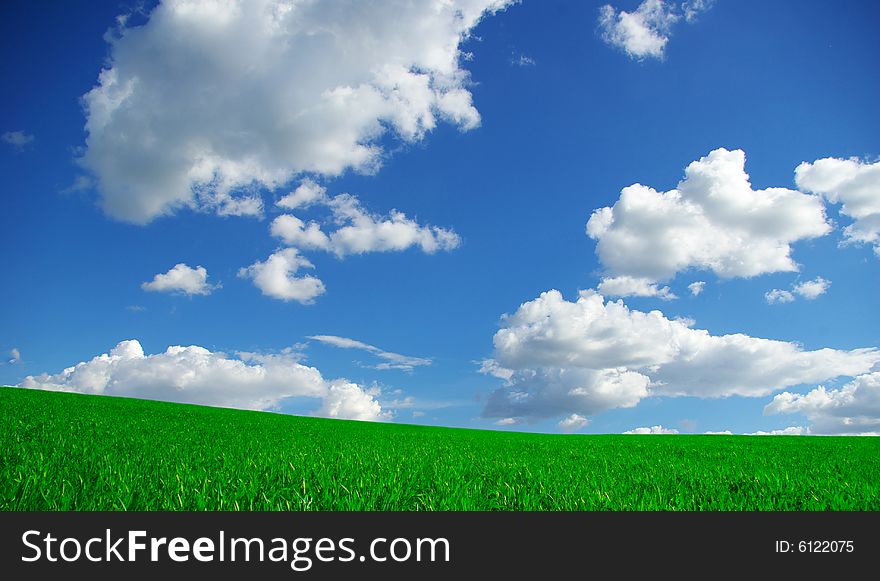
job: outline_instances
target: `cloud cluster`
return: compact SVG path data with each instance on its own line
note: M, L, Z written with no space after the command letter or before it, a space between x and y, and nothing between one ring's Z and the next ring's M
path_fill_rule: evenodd
M502 328L495 333L493 358L483 363L482 371L505 379L506 385L492 392L482 413L486 418L511 417L532 420L576 413L587 417L608 409L632 407L647 396L727 397L735 395L751 397L764 396L788 387L819 382L840 376L854 376L870 371L880 360L880 350L872 349L805 351L795 343L757 338L742 334L717 336L692 327L693 321L668 319L661 311L642 312L628 308L622 301L608 301L594 290L581 291L576 302L566 301L558 291L551 290L520 306L515 313L503 317Z
M808 300L814 300L827 292L831 285L831 281L818 277L812 280L794 284L791 291L780 289L773 289L765 294L765 299L768 304L785 303L792 302L796 299L796 295Z
M803 414L811 423L809 432L815 434L835 434L880 435L880 371L859 376L839 389L830 389L820 386L805 394L786 392L777 395L764 409L764 414Z
M357 349L365 351L372 354L383 361L375 366L375 369L382 370L394 369L406 371L411 371L418 366L426 366L432 364L432 360L428 358L423 358L407 356L396 353L383 350L375 346L356 340L348 338L330 335L315 335L308 338L325 344L340 348L349 349Z
M840 213L852 219L852 223L843 229L845 243L858 244L873 244L875 254L880 258L880 161L869 164L856 159L823 158L810 163L804 161L795 169L795 180L799 188L821 195L831 203L841 204Z
M239 352L235 358L197 346L171 346L163 353L146 355L137 339L121 342L107 354L103 354L65 369L59 373L26 377L18 386L25 388L120 396L246 409L268 410L277 408L284 399L296 396L321 399L322 404L315 414L330 417L366 420L390 419L373 396L359 386L344 380L326 380L316 368L302 365L292 353L265 355Z
M405 142L417 142L443 121L465 131L480 125L480 116L471 99L469 72L461 67L460 45L483 17L506 7L513 0L453 0L365 2L346 0L291 2L284 0L163 0L151 11L145 24L127 27L125 17L110 35L110 56L94 87L82 97L88 135L81 165L95 176L103 210L118 219L142 224L185 207L231 214L260 214L262 206L257 187L274 189L303 173L337 176L348 169L371 173L382 163L384 136L391 135Z
M151 292L163 292L184 294L189 296L198 295L207 295L219 288L220 284L208 284L207 279L208 275L206 269L200 265L195 268L190 267L184 263L179 263L166 272L155 275L152 281L142 283L142 289Z
M439 227L419 224L395 209L387 216L379 216L366 211L356 197L345 193L330 197L326 195L325 189L310 182L306 182L289 195L279 200L276 204L287 209L317 204L327 206L330 210L336 229L326 234L317 221L306 222L291 214L283 214L274 219L270 226L270 232L286 244L300 249L329 251L341 258L348 255L372 252L402 251L414 246L429 254L442 250L452 250L460 245L461 239L454 231Z
M610 280L626 277L639 283L632 288L656 288L656 282L670 279L680 272L690 269L708 270L723 278L750 277L766 273L798 271L798 266L791 257L792 243L825 235L831 230L821 197L783 188L752 189L745 167L744 151L719 148L687 167L684 178L675 189L663 193L638 183L624 188L615 204L594 211L585 227L587 235L597 241L596 252Z
M8 131L0 135L0 139L7 144L11 146L17 151L21 151L34 142L36 137L23 131Z
M649 427L639 427L623 432L623 434L650 435L665 435L678 434L679 430L672 428L664 428L661 424Z
M809 429L801 426L792 426L781 429L776 429L769 431L758 431L746 435L767 436L793 436L808 435L811 433Z
M421 225L395 209L387 217L369 213L355 196L345 193L329 197L325 188L310 180L304 180L298 188L278 200L276 205L286 210L299 209L304 210L313 206L328 208L330 212L329 222L336 228L325 232L320 223L314 220L307 222L292 214L287 213L277 216L271 223L269 228L271 235L281 240L288 248L276 251L264 262L257 262L240 270L239 276L253 279L254 283L265 295L287 301L293 300L307 305L326 290L321 280L313 276L297 277L293 275L301 268L313 268L312 264L300 252L320 250L333 253L338 258L372 252L402 251L415 247L428 254L456 249L462 241L453 230L427 225Z
M662 0L644 0L633 13L619 10L610 5L605 5L600 9L599 24L603 40L610 45L622 50L633 59L642 60L648 57L662 59L673 26L683 16L688 23L695 22L699 14L709 9L714 0L687 0L679 5L675 2Z

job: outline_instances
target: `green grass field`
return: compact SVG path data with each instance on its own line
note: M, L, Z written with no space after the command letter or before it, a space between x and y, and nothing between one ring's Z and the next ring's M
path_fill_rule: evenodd
M0 510L809 510L880 510L880 439L863 437L635 436L545 435L328 420L129 399L0 388Z

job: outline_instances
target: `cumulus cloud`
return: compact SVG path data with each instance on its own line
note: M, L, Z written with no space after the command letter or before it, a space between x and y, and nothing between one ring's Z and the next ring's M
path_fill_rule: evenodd
M196 295L207 295L219 288L220 284L209 284L207 280L208 274L205 268L201 266L194 268L190 267L184 263L179 263L166 272L155 275L152 281L142 283L142 289L151 292L181 293L189 296Z
M832 282L821 277L818 277L812 280L794 284L791 292L786 290L778 289L773 289L764 294L767 304L787 303L795 301L797 295L808 300L814 300L827 292Z
M729 430L724 430L722 431L708 431L704 432L704 435L732 435L732 432Z
M388 419L373 396L355 384L342 380L327 381L316 368L302 365L290 351L272 355L240 353L233 357L197 346L171 346L164 352L146 356L138 340L122 341L111 351L67 368L59 373L25 377L18 387L26 388L131 397L215 406L262 410L276 409L284 399L295 396L321 399L322 403L316 414L331 417L370 420Z
M623 434L653 435L674 434L678 434L679 430L672 428L664 428L661 424L649 427L639 427L623 432Z
M604 295L608 296L621 297L636 296L641 297L655 297L665 300L673 300L678 298L670 289L668 286L659 287L656 283L644 278L639 278L628 276L621 276L617 277L604 278L597 287L597 290Z
M296 278L291 276L299 268L313 265L299 253L308 250L330 251L339 258L373 252L401 251L415 247L428 254L455 249L461 244L461 238L452 230L418 223L397 210L392 210L389 216L381 216L368 212L355 196L345 193L330 197L326 195L326 190L307 180L293 192L277 203L284 208L306 208L313 205L329 208L335 230L325 231L320 223L314 220L307 222L291 214L278 215L271 223L269 228L271 235L279 239L289 248L277 251L264 263L258 262L239 272L240 276L249 276L266 295L287 300L310 302L325 290L321 281L313 277Z
M768 436L793 436L808 435L811 433L809 429L801 426L792 426L782 429L776 429L769 431L759 431L747 434L745 435Z
M593 211L586 227L586 234L597 241L596 252L609 277L626 276L654 281L666 280L687 269L710 270L722 278L751 277L765 273L798 271L798 266L791 257L792 243L825 235L832 229L826 218L822 199L818 196L782 188L753 189L745 172L745 155L743 151L720 148L688 166L678 188L663 193L638 183L623 189L616 204Z
M330 335L315 335L308 338L325 344L340 348L349 349L358 349L371 353L383 361L374 367L381 370L394 369L408 371L412 371L414 367L431 365L433 361L429 358L424 358L407 356L396 353L383 350L375 346L356 340L348 338Z
M794 294L786 290L778 289L773 289L765 293L765 301L769 304L785 303L792 302L795 300Z
M805 394L786 392L777 395L764 409L764 414L803 414L811 422L810 433L825 434L880 435L880 371L859 376L839 389L830 389L820 386Z
M502 317L502 328L495 333L493 358L483 363L483 371L506 379L506 385L492 392L482 414L486 417L514 417L538 419L573 413L588 416L613 408L632 407L647 396L729 397L734 395L756 397L797 385L819 382L841 376L854 376L867 372L880 361L880 350L872 349L804 351L798 344L734 334L717 336L693 327L693 321L667 318L661 311L642 312L628 308L622 301L608 301L594 290L581 291L576 302L566 301L558 291L551 290L520 306L515 313Z
M270 233L275 237L279 238L286 244L301 249L314 249L329 250L331 246L330 238L322 230L317 222L311 221L307 224L300 219L290 214L284 214L275 218L270 225Z
M35 141L35 137L34 136L23 131L8 131L0 135L0 139L7 144L13 147L15 150L20 151L24 149Z
M808 300L813 300L826 293L830 287L831 283L832 282L821 277L818 277L814 279L793 285L793 290L795 293Z
M574 413L562 419L557 425L561 432L568 433L573 433L582 429L589 424L589 419L576 413Z
M389 216L380 216L366 211L355 196L344 193L330 198L323 198L321 203L329 207L337 228L327 235L316 221L311 221L307 224L301 219L289 214L280 215L271 223L270 230L272 235L281 239L285 244L302 249L315 249L333 252L340 258L353 254L373 252L402 251L415 246L429 255L440 250L448 251L457 248L462 240L453 230L427 225L421 225L397 210L392 210Z
M598 369L545 367L532 369L513 370L506 386L495 390L490 394L483 411L483 418L510 417L523 421L532 421L575 413L586 417L611 409L632 407L648 395L649 378L643 374L623 369Z
M302 207L308 207L316 203L321 203L326 201L326 188L317 184L312 179L304 179L300 185L292 192L284 196L277 201L276 205L281 208L290 210Z
M599 22L603 40L607 43L623 50L633 59L643 59L647 57L662 58L672 25L679 19L673 4L664 2L664 0L644 0L633 13L619 10L610 5L603 6L600 10Z
M247 267L239 270L238 276L244 278L250 278L256 287L260 289L264 295L285 301L296 301L302 304L312 304L315 298L325 292L325 286L321 280L310 275L298 277L294 275L302 268L313 268L313 264L300 254L296 248L286 248L275 252L262 262L258 261Z
M844 228L844 242L852 244L873 244L875 253L880 257L880 162L868 163L855 159L823 158L810 163L804 161L795 169L795 181L801 189L821 195L831 203L842 204L839 213L852 219L852 223Z
M88 136L80 163L95 176L103 210L118 219L142 224L185 207L225 213L254 213L259 207L258 188L276 189L300 174L336 176L349 169L374 172L381 163L388 134L406 142L417 142L443 121L465 131L480 125L480 116L472 101L469 72L461 67L461 44L483 17L507 6L513 0L457 0L362 2L343 0L292 3L282 0L210 0L163 0L149 13L147 23L127 27L124 17L109 36L110 55L93 88L82 97Z
M377 216L366 211L355 196L347 194L341 194L334 197L330 203L334 218L341 226L330 235L330 249L340 257L351 254L362 254L368 252L401 251L411 247L416 247L429 254L442 250L451 250L460 246L460 238L454 231L434 226L423 226L408 218L401 212L393 210L388 217Z
M509 417L507 418L502 418L496 421L494 425L503 426L508 426L515 425L520 423L518 419Z
M619 10L610 5L601 7L598 21L603 40L608 44L622 50L632 59L641 60L648 58L663 59L673 25L683 17L688 24L696 22L699 15L713 6L714 0L686 0L680 4L670 0L644 0L633 13Z
M704 291L706 283L703 281L697 281L688 285L688 288L692 295L693 296L698 296Z
M322 417L367 421L386 420L391 419L390 413L382 411L380 403L374 399L373 394L364 391L359 385L342 380L331 382L326 396L324 396L322 406L313 414Z

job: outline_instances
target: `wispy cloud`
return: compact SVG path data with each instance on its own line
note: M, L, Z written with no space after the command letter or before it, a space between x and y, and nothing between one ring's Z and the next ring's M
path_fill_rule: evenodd
M383 350L375 346L353 339L331 335L315 335L307 338L329 345L340 348L349 349L358 349L368 352L384 361L374 366L375 369L383 370L396 369L411 372L415 367L431 365L433 361L429 358L413 357Z
M521 53L512 55L510 62L513 65L521 67L531 67L537 64L534 58Z
M0 139L14 148L19 151L23 150L27 146L33 143L36 140L34 136L23 131L7 131L0 136Z

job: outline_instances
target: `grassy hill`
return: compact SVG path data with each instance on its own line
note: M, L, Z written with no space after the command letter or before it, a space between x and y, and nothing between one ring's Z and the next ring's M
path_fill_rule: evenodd
M880 510L880 438L818 437L544 435L331 420L110 397L36 391L0 387L0 510Z

